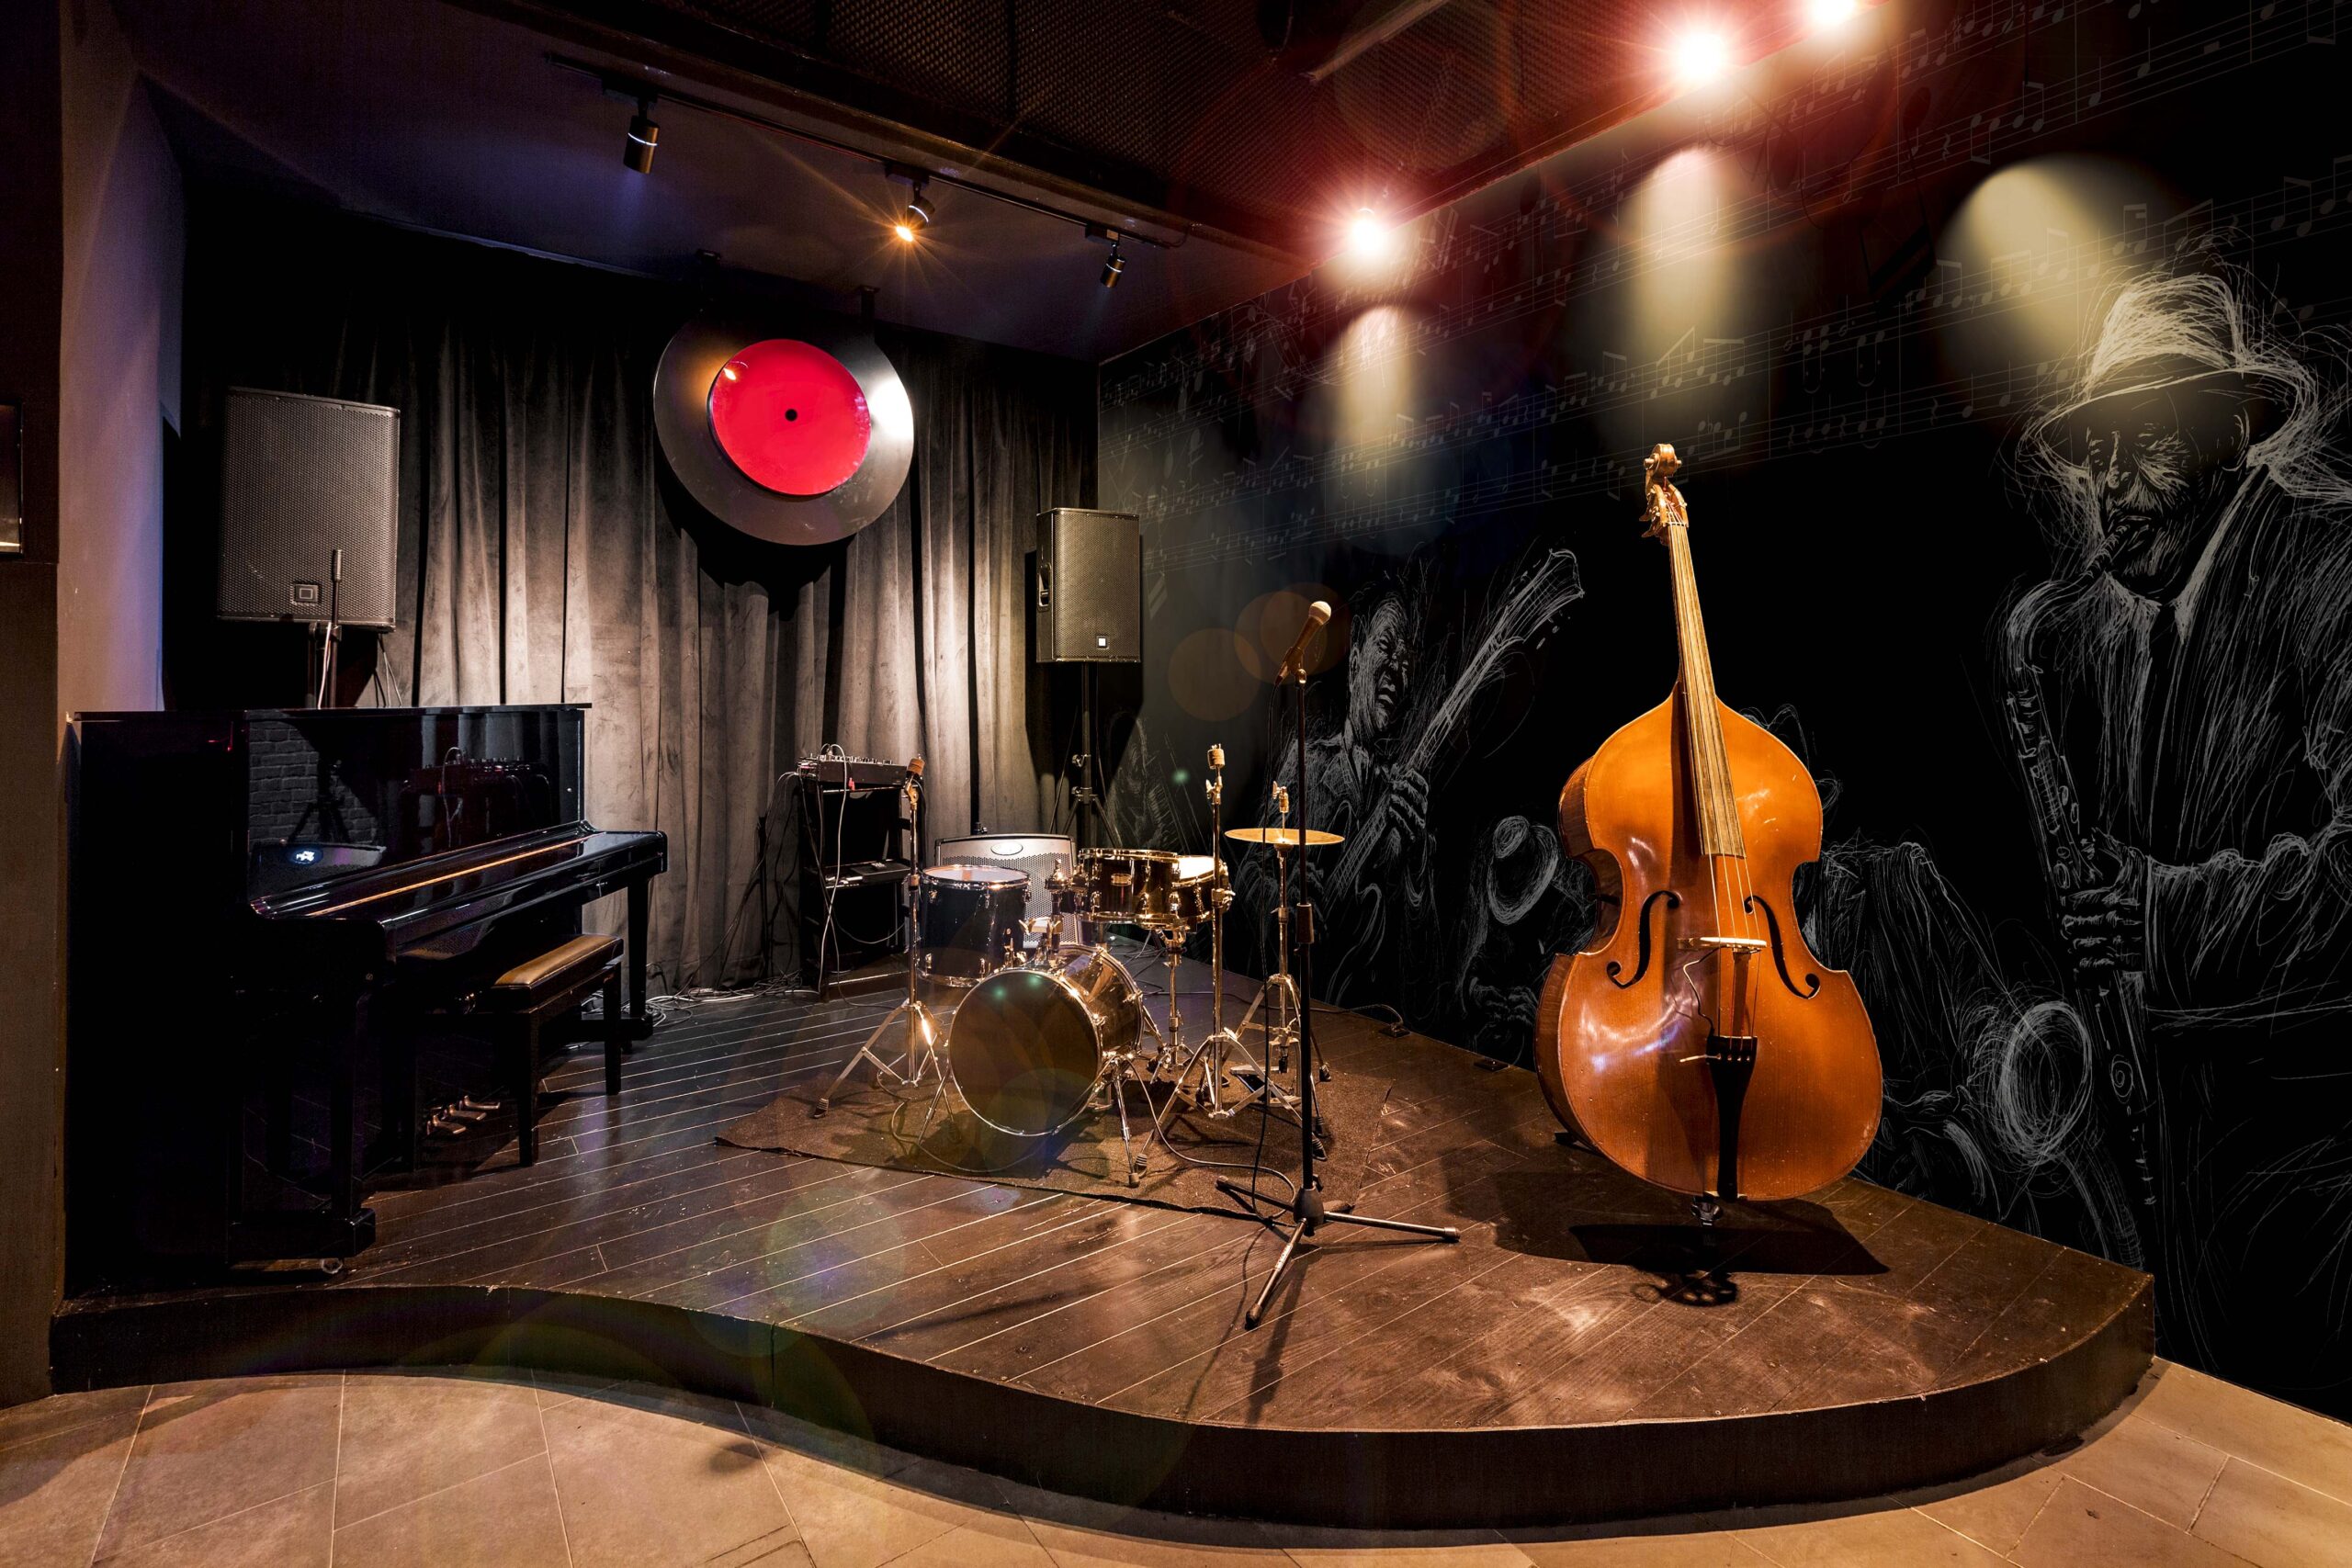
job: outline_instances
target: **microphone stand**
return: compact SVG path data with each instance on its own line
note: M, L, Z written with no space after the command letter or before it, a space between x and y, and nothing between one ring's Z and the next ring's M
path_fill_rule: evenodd
M1284 1237L1283 1246L1245 1319L1245 1328L1254 1328L1261 1321L1282 1278L1324 1224L1346 1224L1453 1243L1459 1241L1458 1229L1355 1214L1352 1201L1332 1205L1324 1201L1317 1170L1317 1082L1321 1072L1315 1043L1311 957L1315 936L1314 913L1305 861L1311 798L1307 768L1306 669L1303 657L1291 682L1295 687L1295 732L1300 871L1290 929L1298 993L1297 1040L1301 1157L1301 1178L1286 1207L1270 1213L1260 1205L1275 1202L1273 1196L1223 1178L1216 1185L1249 1207L1251 1215Z

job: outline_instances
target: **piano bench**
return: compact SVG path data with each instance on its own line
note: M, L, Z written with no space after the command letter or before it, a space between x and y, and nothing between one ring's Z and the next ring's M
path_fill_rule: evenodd
M514 966L472 998L469 1010L479 1025L495 1025L498 1044L512 1063L520 1164L535 1163L543 1024L577 1010L592 994L602 991L605 1091L617 1096L628 1026L619 1000L623 942L616 937L582 934Z

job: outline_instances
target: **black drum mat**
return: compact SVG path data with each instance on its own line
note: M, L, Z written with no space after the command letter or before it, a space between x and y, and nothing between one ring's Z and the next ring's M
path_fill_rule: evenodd
M1089 1111L1054 1136L1020 1139L986 1127L964 1105L951 1083L941 1094L934 1079L915 1088L874 1081L870 1071L861 1068L820 1119L810 1113L822 1083L788 1090L765 1108L722 1129L718 1141L734 1146L917 1171L951 1174L1009 1184L1197 1211L1233 1212L1238 1205L1214 1185L1219 1176L1249 1181L1251 1162L1295 1179L1300 1162L1295 1112L1261 1113L1254 1101L1226 1119L1180 1099L1167 1115L1163 1141L1151 1138L1153 1113L1167 1105L1171 1089L1161 1082L1125 1088L1134 1150L1146 1157L1136 1186L1128 1185L1116 1111ZM1317 1111L1326 1131L1319 1173L1328 1201L1351 1201L1380 1129L1390 1080L1341 1074L1318 1086ZM1281 1202L1291 1190L1278 1176L1265 1175L1258 1186ZM1225 1088L1231 1106L1245 1091L1228 1077ZM1277 1080L1289 1089L1295 1074Z

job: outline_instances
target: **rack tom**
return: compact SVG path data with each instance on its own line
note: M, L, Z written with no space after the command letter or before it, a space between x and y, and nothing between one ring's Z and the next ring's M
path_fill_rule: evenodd
M1084 920L1096 923L1129 923L1162 931L1185 931L1205 919L1215 893L1215 861L1210 856L1187 856L1165 850L1080 849L1075 876L1078 912Z
M1001 866L950 864L930 868L921 874L917 897L917 927L925 974L947 985L966 987L1019 961L1029 881L1026 874Z
M1172 852L1094 848L1079 850L1075 874L1078 910L1083 919L1097 923L1121 922L1148 925L1160 922L1172 909L1180 857Z
M1220 863L1211 855L1183 855L1179 858L1178 875L1172 897L1174 927L1187 931L1208 920L1217 908Z

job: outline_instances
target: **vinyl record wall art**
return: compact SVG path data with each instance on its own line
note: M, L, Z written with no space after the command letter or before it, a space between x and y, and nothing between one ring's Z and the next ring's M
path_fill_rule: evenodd
M657 369L654 389L656 423L662 448L686 490L715 516L748 535L783 545L819 545L845 538L888 507L905 481L912 451L912 410L901 380L872 338L854 327L809 318L781 320L772 315L713 312L691 319L672 337Z

